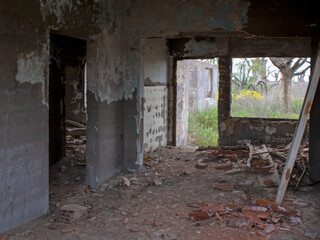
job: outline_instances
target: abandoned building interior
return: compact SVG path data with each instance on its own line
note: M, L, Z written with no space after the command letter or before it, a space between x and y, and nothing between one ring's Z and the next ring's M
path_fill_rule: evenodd
M320 239L320 195L318 185L320 178L320 85L317 90L307 113L309 117L299 152L307 162L303 162L306 186L294 191L289 183L282 207L290 206L301 211L301 215L273 212L265 205L257 203L269 217L243 223L240 228L231 217L233 211L241 221L244 217L236 210L227 210L227 203L239 206L255 204L257 198L272 205L279 183L260 186L256 175L243 164L252 152L248 145L256 147L255 157L259 146L276 149L291 147L299 120L270 118L231 117L231 104L232 58L279 57L286 58L303 57L311 59L311 73L315 74L320 36L319 13L316 2L276 0L152 0L60 0L0 1L0 113L0 240L27 239L266 239ZM206 97L206 104L218 106L218 146L200 149L188 145L188 109L206 108L202 103ZM206 207L216 208L208 219L191 212L190 204L201 212ZM207 77L206 83L185 81L192 74L196 76L203 75ZM280 180L286 159L272 167ZM213 66L203 62L192 63L197 59L217 58L217 64ZM232 183L231 190L212 186ZM292 180L300 176L289 170ZM217 204L224 204L223 211L219 212ZM227 166L217 167L227 160Z

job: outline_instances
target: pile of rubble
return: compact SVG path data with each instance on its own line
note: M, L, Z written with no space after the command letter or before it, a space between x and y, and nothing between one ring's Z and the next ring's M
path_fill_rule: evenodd
M273 147L264 145L258 146L254 146L250 144L245 145L228 147L201 147L197 149L197 151L206 152L206 158L199 160L197 164L204 164L207 162L216 162L215 169L226 170L226 174L234 174L244 171L248 171L259 174L258 177L260 185L269 187L278 186L280 179L291 145L291 144L284 147ZM305 144L300 147L296 161L295 167L291 176L290 185L293 185L296 190L301 186L306 186L311 184L308 178L304 178L307 173L308 167L308 150L309 152L308 144ZM304 185L300 184L304 181Z
M226 223L230 227L244 229L248 229L254 227L264 230L265 233L269 234L276 230L281 231L291 231L291 225L299 224L302 222L300 216L300 211L292 208L282 206L276 207L273 201L262 199L256 199L256 205L243 205L243 206L232 204L224 205L226 204L210 203L203 203L195 202L190 204L190 206L196 209L188 215L192 221L197 221L209 219L213 217L220 221ZM290 205L295 206L304 207L309 206L305 203L296 201L292 201Z

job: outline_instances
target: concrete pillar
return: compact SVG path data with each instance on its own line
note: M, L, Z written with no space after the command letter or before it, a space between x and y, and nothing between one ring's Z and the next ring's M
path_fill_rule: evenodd
M94 95L89 91L87 95L88 106L87 137L86 156L87 160L86 175L86 181L89 186L95 189L108 178L123 168L123 115L122 100L109 104L106 102L97 101Z
M218 138L219 145L224 145L228 144L229 139L228 136L228 121L230 117L231 113L231 85L232 63L232 58L228 56L224 57L219 57L219 88L218 111L218 116L219 136L219 140Z
M108 31L103 31L92 39L88 41L87 50L87 81L88 85L87 98L87 143L86 156L87 160L86 179L87 184L93 188L98 188L100 184L115 173L123 169L124 165L124 147L123 142L124 136L123 123L124 125L123 96L123 88L122 79L123 73L121 36L114 35L110 35Z
M123 102L124 120L124 167L130 171L136 171L141 169L143 165L143 94L144 86L142 65L141 61L142 61L141 45L139 35L136 33L127 32L126 35L127 36L126 41L124 58L126 63L124 82L124 98Z

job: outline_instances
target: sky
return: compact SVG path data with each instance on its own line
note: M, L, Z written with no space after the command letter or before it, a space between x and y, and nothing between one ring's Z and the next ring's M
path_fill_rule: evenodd
M279 72L278 68L273 65L269 58L265 58L267 59L267 69L269 69L271 71L277 71ZM304 79L305 82L309 82L310 70L311 69L308 69L305 74ZM304 69L308 66L309 63L307 63L304 64L297 70L300 71ZM245 58L233 58L233 62L236 63L241 61ZM269 82L270 81L274 81L274 77L272 75L268 77ZM293 81L297 81L297 77L295 77L294 76ZM308 58L308 61L310 62L310 58ZM253 58L249 58L247 59L251 59Z

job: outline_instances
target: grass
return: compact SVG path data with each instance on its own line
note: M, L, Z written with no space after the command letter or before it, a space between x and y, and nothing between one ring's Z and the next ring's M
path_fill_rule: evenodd
M188 127L189 135L193 136L196 140L198 146L217 146L218 144L218 118L217 107L213 107L204 110L189 114L189 125Z
M272 118L277 118L298 119L304 98L292 99L291 104L289 111L285 113L281 111L279 95L275 95L277 96L265 97L260 99L252 97L233 98L232 103L232 117L249 117ZM193 113L189 113L189 124L188 129L189 135L196 139L196 144L199 146L218 146L218 118L217 107L213 107L204 110Z

